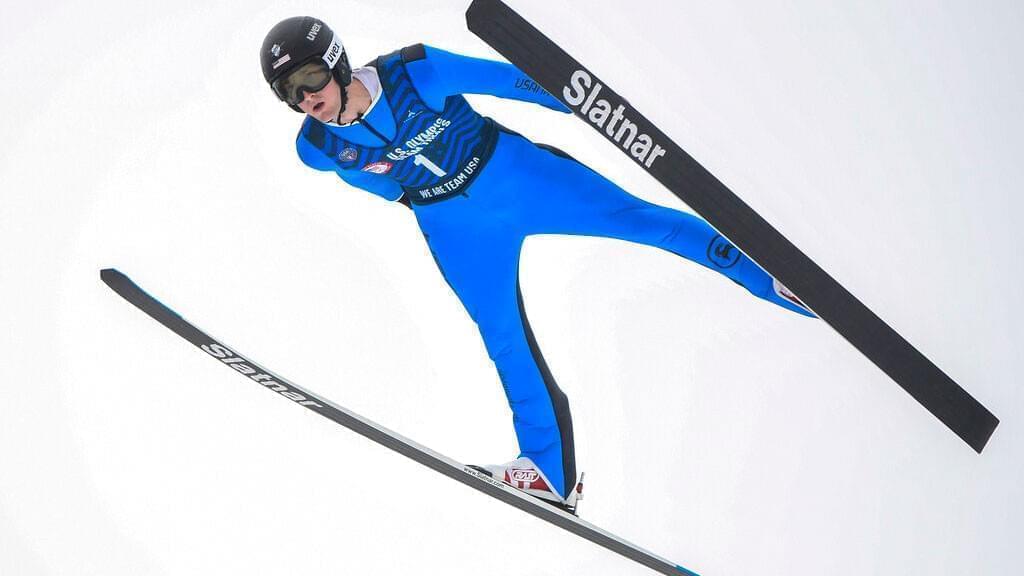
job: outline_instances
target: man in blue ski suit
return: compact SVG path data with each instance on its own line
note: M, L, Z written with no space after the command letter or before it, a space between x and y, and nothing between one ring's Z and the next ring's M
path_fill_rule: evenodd
M698 217L639 200L558 149L534 143L474 111L461 94L486 94L536 103L556 111L570 111L511 64L466 57L423 45L413 45L380 57L363 67L352 71L340 40L322 21L305 16L284 20L270 31L260 52L264 75L277 95L294 109L307 114L296 140L298 155L312 169L337 173L346 183L411 207L441 272L478 327L506 392L521 453L519 459L504 465L481 468L522 490L571 510L575 508L576 480L572 425L568 402L546 365L525 316L518 280L519 256L523 240L531 234L564 234L609 237L655 246L719 272L761 298L804 315L813 316L789 292Z

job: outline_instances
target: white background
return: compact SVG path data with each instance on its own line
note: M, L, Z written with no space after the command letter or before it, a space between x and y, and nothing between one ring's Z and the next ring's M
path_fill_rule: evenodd
M500 58L464 27L465 2L230 2L201 7L127 2L17 4L3 6L0 177L2 380L0 387L0 574L648 574L647 570L436 474L240 378L124 302L99 281L99 268L117 267L196 324L272 370L463 462L501 462L516 456L508 409L475 327L438 274L409 211L302 167L292 149L299 118L275 99L260 76L256 52L266 30L282 17L318 14L342 35L354 65L416 41L471 55ZM516 0L515 8L611 85L1004 421L979 457L825 325L762 303L720 276L655 249L602 239L535 236L525 244L522 273L529 315L555 376L572 400L580 468L589 474L582 516L706 575L1016 574L1024 561L1024 404L1018 368L1022 351L1021 252L1023 10L1018 2L607 2ZM473 105L536 140L561 146L638 196L672 207L681 203L582 122L532 105L477 96Z

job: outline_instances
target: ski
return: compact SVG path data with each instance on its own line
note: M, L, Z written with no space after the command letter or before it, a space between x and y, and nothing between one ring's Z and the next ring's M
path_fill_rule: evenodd
M289 381L267 370L204 332L143 290L124 274L115 269L102 269L101 280L127 301L206 353L251 380L291 401L339 424L375 442L450 478L625 557L662 574L677 576L698 576L694 572L658 556L554 506L546 504L486 474L438 453Z
M711 224L721 234L795 294L805 304L979 454L1000 421L994 415L835 280L610 87L500 0L474 0L466 12L469 29L557 98Z

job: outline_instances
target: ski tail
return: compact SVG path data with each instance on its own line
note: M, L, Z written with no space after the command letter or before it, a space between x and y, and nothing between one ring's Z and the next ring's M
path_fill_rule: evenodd
M205 333L145 291L117 269L101 269L101 280L127 301L211 356L252 381L373 441L452 479L647 567L661 574L698 576L693 572L555 507L549 505L483 473L434 451L291 382L273 373Z

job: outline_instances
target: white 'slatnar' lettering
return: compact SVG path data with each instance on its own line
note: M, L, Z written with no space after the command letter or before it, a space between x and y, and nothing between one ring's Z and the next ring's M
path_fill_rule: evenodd
M583 116L594 125L604 129L605 133L624 148L638 162L649 168L657 158L664 156L666 150L654 142L648 134L639 132L638 126L624 116L625 107L622 103L615 107L607 100L598 97L604 85L594 81L585 70L575 70L572 75L568 86L563 87L563 96L570 106L576 107Z

